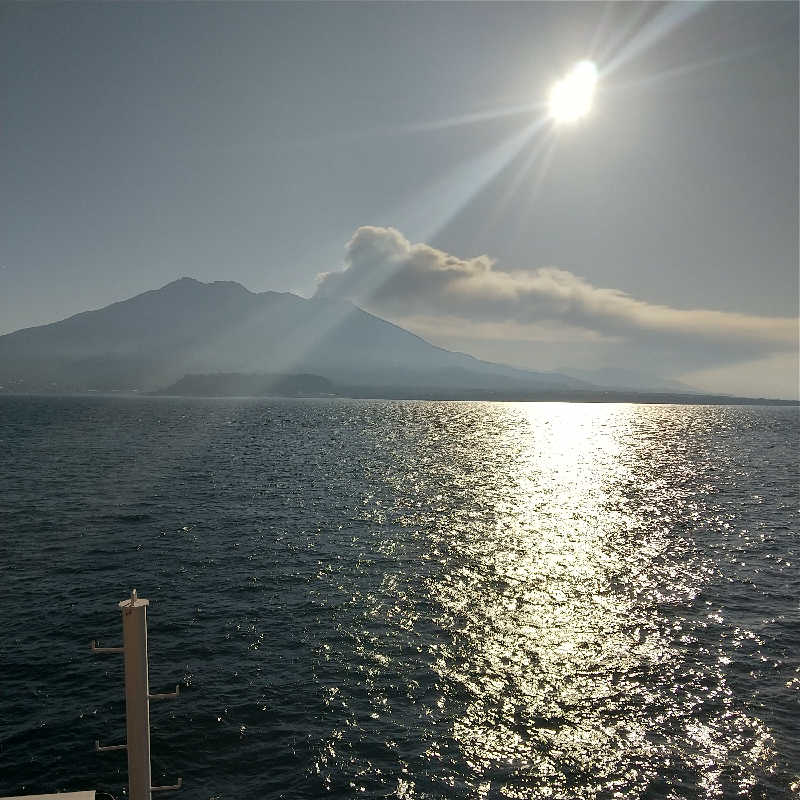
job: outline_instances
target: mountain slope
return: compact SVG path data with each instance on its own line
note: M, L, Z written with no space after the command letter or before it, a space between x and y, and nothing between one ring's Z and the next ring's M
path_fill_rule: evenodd
M558 374L531 372L495 364L433 346L420 337L345 302L325 299L305 299L289 293L253 293L234 282L203 283L187 277L156 290L54 323L0 336L0 385L17 391L58 390L63 391L153 389L172 383L188 373L313 373L339 384L376 387L411 386L442 389L478 389L525 390L590 388L588 382Z

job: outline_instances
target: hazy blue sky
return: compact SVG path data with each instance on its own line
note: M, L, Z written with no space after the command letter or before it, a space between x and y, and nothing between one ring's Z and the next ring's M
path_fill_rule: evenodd
M0 332L50 321L150 289L181 276L240 281L249 288L314 293L318 274L348 268L350 276L323 278L323 289L339 292L443 345L502 361L544 369L621 362L692 380L701 387L735 392L797 394L798 236L798 7L797 3L623 4L622 3L262 4L0 4L0 220ZM547 127L525 136L551 86L576 60L595 59L601 75L592 114L574 126ZM376 295L353 285L356 272L389 269L411 276ZM458 291L439 279L447 262ZM389 266L376 255L393 248ZM467 116L457 124L428 124Z

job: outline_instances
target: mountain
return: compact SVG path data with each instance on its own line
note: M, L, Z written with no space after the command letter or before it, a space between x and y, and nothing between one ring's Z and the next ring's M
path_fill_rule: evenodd
M586 381L599 387L622 390L668 392L686 394L700 394L699 390L677 380L668 378L664 378L651 373L632 369L607 366L593 369L563 369L559 371L574 378Z
M237 373L244 374L314 374L340 386L373 390L414 388L416 392L435 391L438 396L462 392L523 392L593 388L583 380L555 373L526 371L488 362L439 348L411 333L343 301L319 298L307 299L288 293L254 293L235 282L203 283L190 278L182 278L163 287L93 311L87 311L61 321L0 336L0 385L7 391L75 391L154 390L168 386L189 374Z

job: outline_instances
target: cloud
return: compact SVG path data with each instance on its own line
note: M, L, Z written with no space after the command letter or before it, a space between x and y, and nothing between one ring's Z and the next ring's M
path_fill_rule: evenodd
M365 308L398 321L424 317L462 320L466 324L505 324L519 332L521 326L559 325L588 332L592 335L686 353L686 363L709 363L715 359L728 363L774 353L794 353L798 346L798 319L775 318L703 309L679 309L640 300L619 290L597 287L569 271L552 267L503 271L487 255L464 259L422 243L413 244L394 228L360 227L347 244L344 269L319 275L316 295L349 299Z

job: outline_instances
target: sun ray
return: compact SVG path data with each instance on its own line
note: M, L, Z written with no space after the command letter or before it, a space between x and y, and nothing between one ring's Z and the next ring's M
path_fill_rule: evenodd
M541 116L489 150L461 164L431 184L396 211L389 222L418 241L428 241L441 231L479 192L517 157L534 137L547 126L547 118Z
M515 115L530 114L542 109L543 103L530 104L502 107L450 117L442 119L416 123L411 123L386 130L392 133L411 133L435 131L460 126L495 120Z
M487 221L482 228L482 235L486 235L503 216L510 203L518 193L524 180L530 177L530 173L538 161L539 167L533 180L535 193L542 181L551 158L557 138L551 128L545 131L543 135L533 142L530 150L519 168L515 170L514 175L505 191L498 201Z
M611 93L649 87L714 67L729 63L761 53L767 52L768 48L762 45L751 47L726 55L700 61L688 63L656 73L647 74L637 79L621 82L614 81L604 85L604 92Z
M642 22L648 13L652 10L653 6L647 3L631 3L625 5L626 13L624 18L616 27L610 34L602 49L597 50L597 41L591 53L596 56L597 63L602 64L606 63L609 59L625 42L634 37L636 29L642 26Z
M589 54L593 59L597 54L597 49L600 42L606 34L607 29L611 21L615 4L610 0L606 0L601 17L593 36L591 44L588 50Z
M706 8L707 2L674 2L662 7L657 14L644 24L610 60L604 62L603 71L603 76L611 74L620 67L651 47Z

